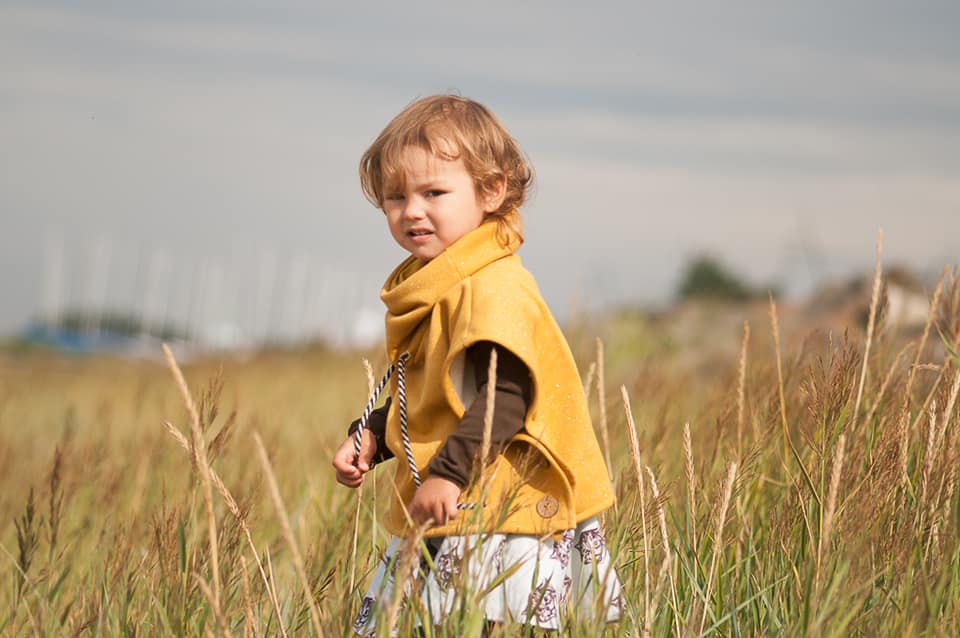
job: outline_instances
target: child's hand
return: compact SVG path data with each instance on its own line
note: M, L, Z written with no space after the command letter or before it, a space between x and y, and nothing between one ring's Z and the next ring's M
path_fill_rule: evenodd
M348 437L333 456L332 464L336 471L336 481L348 487L355 488L360 486L363 481L363 475L371 469L371 461L377 450L377 446L374 436L366 429L362 436L361 450L359 458L355 458L354 441L353 435Z
M426 479L416 491L409 507L410 515L416 523L423 524L432 520L434 525L443 525L457 517L457 505L461 490L455 483L440 477L431 476Z

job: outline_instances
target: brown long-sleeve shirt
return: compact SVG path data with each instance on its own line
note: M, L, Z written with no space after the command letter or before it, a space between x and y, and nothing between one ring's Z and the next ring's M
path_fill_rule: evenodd
M457 430L449 436L440 450L429 463L429 474L449 479L463 489L469 481L474 460L479 453L483 436L483 419L486 408L486 398L489 390L488 375L490 353L495 344L488 342L478 342L465 350L474 370L477 397L466 410ZM491 432L491 458L515 435L523 429L527 410L532 400L532 384L529 371L520 359L504 348L498 346L493 421ZM389 397L385 404L372 412L367 426L377 443L377 451L372 462L377 463L393 457L385 442L386 421L391 402ZM353 433L359 425L359 419L350 425L349 432Z

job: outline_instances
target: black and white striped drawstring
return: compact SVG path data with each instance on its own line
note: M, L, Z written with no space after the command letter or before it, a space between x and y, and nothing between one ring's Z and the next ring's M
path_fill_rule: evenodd
M362 444L362 436L377 400L380 394L395 370L397 374L398 396L401 438L407 462L415 485L420 488L421 480L417 466L412 451L408 431L405 380L405 364L409 357L409 353L405 352L393 363L387 369L380 381L374 389L370 398L360 418L359 424L355 432L354 439L355 458L359 458ZM458 503L458 510L474 509L475 503Z

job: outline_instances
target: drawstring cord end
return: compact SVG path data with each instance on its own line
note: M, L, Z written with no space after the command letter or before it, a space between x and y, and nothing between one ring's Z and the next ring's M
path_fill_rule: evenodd
M400 433L406 459L414 483L418 489L421 485L421 478L413 454L408 431L405 379L405 365L410 356L408 352L404 352L388 368L378 384L374 389L360 418L359 424L354 435L354 465L358 462L361 451L363 433L367 426L370 416L383 389L396 370L397 376L397 396L399 405ZM458 510L470 510L476 507L476 503L458 503Z

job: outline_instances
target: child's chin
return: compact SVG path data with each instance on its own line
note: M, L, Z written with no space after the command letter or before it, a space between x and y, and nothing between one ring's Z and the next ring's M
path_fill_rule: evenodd
M438 251L430 250L411 250L410 254L421 261L426 262L430 261L440 254Z

